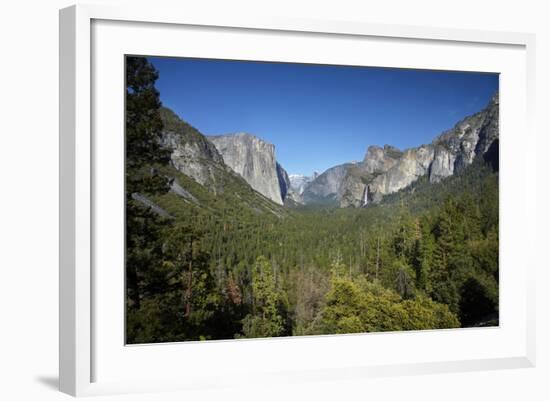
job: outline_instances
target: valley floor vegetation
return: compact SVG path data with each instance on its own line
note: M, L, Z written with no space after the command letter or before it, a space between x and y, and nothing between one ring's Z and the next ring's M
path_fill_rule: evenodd
M126 316L127 344L181 341L435 329L498 325L498 172L493 161L480 158L459 174L432 185L422 178L407 188L365 208L287 207L277 205L258 195L234 174L220 174L215 189L202 185L170 166L168 151L161 146L159 137L163 129L159 96L154 84L158 74L145 58L127 57L126 126ZM184 198L169 190L175 183L192 196ZM144 196L156 207L143 203Z

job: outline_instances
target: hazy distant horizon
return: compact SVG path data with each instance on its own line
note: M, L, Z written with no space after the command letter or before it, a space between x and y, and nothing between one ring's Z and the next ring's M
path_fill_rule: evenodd
M362 160L369 146L389 144L402 150L431 142L440 133L451 128L463 118L483 109L498 88L498 74L395 69L381 68L217 60L149 57L160 73L156 84L162 103L204 134L210 136L246 132L275 145L276 158L289 174L310 176L315 171L320 173L335 165Z

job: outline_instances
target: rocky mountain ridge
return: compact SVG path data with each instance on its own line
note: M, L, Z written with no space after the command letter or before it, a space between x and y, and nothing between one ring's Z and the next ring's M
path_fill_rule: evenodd
M167 108L161 108L160 115L163 122L163 129L161 137L161 145L170 150L170 164L166 166L159 166L159 172L170 178L170 193L198 210L222 210L224 214L230 207L255 215L274 215L281 219L286 213L283 207L252 188L244 178L225 163L223 157L212 142L198 130L178 117L173 111ZM154 213L167 217L161 206L157 204L142 193L135 200L150 208Z
M192 178L201 185L213 186L215 189L216 177L216 170L221 169L226 170L221 156L214 145L203 135L193 127L182 120L171 110L163 107L160 111L161 118L164 126L161 144L165 147L171 149L171 164L180 172Z
M215 191L224 189L216 185L217 171L231 172L241 177L254 190L279 205L308 204L335 204L341 207L362 207L379 202L385 196L405 188L423 176L428 176L430 182L435 183L461 171L477 157L493 152L498 154L499 100L497 92L483 110L463 119L452 128L439 135L430 143L402 151L390 145L378 146L369 146L362 161L346 163L329 168L321 174L316 173L311 177L294 174L289 175L276 158L274 145L248 133L205 136L183 121L167 108L161 112L165 127L162 144L172 149L171 160L174 167L200 184L213 187Z
M160 112L163 123L163 130L161 145L171 151L170 156L171 164L175 169L189 177L215 194L223 192L228 175L238 176L244 185L248 185L258 193L279 205L283 205L283 201L289 196L290 186L290 180L286 171L276 160L274 146L253 135L242 133L232 135L206 136L201 133L195 128L179 118L172 110L163 107ZM171 191L181 196L183 188L176 183L172 185Z
M404 189L422 176L428 175L430 183L436 183L447 177L459 172L472 163L475 157L485 155L498 138L499 116L499 98L497 93L483 110L465 118L451 129L444 132L430 143L402 151L390 145L369 147L362 162L345 164L328 170L304 188L303 199L307 202L317 199L320 194L325 198L332 198L341 207L353 206L358 207L366 206L371 202L377 203L386 195Z

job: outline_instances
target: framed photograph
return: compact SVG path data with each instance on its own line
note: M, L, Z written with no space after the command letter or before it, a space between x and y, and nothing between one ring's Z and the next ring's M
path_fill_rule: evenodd
M533 257L535 152L532 128L534 73L534 39L532 35L280 18L193 15L149 9L115 9L103 6L74 6L60 11L60 390L75 395L197 389L260 383L304 381L535 366Z

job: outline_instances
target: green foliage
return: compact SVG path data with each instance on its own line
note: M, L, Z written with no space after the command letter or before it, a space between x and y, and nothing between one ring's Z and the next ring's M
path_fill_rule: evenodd
M127 201L134 192L149 193L159 193L167 191L167 179L155 173L154 164L165 164L169 158L169 151L161 148L160 142L163 125L160 114L160 105L159 94L154 85L158 77L158 73L146 58L127 56L126 61L126 182Z
M395 271L394 289L401 297L407 299L414 298L415 294L415 290L414 277L415 273L413 269L402 259L397 259L393 265L393 271Z
M264 257L258 257L252 269L252 280L251 284L252 296L252 311L243 320L243 336L248 338L269 337L273 337L283 335L285 330L283 314L286 308L286 304L284 294L277 285L276 278L273 273L271 263Z
M455 196L455 184L462 189L464 177L453 177L431 187L430 196L441 190L447 194L444 200L430 208L413 206L425 204L416 191L398 202L388 201L365 209L297 208L280 212L283 218L265 209L261 213L242 204L263 206L236 181L226 180L226 188L232 189L216 195L187 177L166 168L164 174L171 175L198 200L194 203L170 193L155 198L156 202L179 221L188 222L186 226L201 227L200 246L205 258L203 266L214 279L216 285L208 287L215 296L212 302L198 302L196 309L205 315L195 323L195 330L173 330L172 338L193 339L198 332L205 338L255 337L376 331L411 330L498 324L498 223L492 212L498 193L492 173L477 176L477 184L469 183L480 192L467 191ZM186 304L180 299L180 310Z
M222 338L297 334L326 333L328 329L319 330L320 320L328 302L333 277L358 283L364 280L384 289L397 298L375 291L375 301L387 306L372 314L372 322L388 314L394 317L385 323L366 325L360 316L345 315L331 326L339 332L353 332L361 321L361 330L392 330L447 327L455 327L458 316L461 326L498 324L498 219L494 219L493 209L498 203L498 188L495 175L483 166L473 165L458 176L430 185L429 196L435 199L445 197L428 208L424 197L418 196L423 190L402 194L398 202L391 199L365 209L304 208L281 211L280 216L267 211L261 213L243 205L242 200L247 199L247 205L262 205L242 191L239 182L226 181L229 191L216 195L177 172L165 170L196 197L199 204L188 202L173 194L162 195L155 200L179 220L186 220L204 228L201 243L209 258L210 270L223 271L222 276L231 276L239 291L242 302L237 309L227 296L227 283L217 286L226 315L223 319L232 321L233 334ZM255 299L252 283L252 268L261 257L277 269L277 291L285 300L277 315L282 318L265 319L253 311ZM474 290L471 279L481 284L482 291ZM425 316L425 325L413 316ZM485 307L475 309L478 298ZM473 169L482 169L485 174L479 174ZM407 317L407 313L418 313Z
M331 281L331 288L326 296L326 306L321 312L321 318L318 327L315 327L311 334L332 334L362 332L366 330L363 319L360 318L360 314L366 312L365 294L360 289L352 280L346 278L334 276Z
M211 144L194 128L160 105L154 85L157 73L145 59L129 57L127 61L127 159L126 172L127 254L127 342L132 343L259 337L451 328L498 324L498 172L490 162L479 159L458 174L433 185L424 176L407 188L365 208L335 208L331 198L322 206L289 208L277 205L253 190L243 179L220 163L209 161L212 174L211 182L201 185L169 165L166 151L159 146L162 130L210 151ZM174 218L166 219L154 214L131 197L136 192L145 195ZM174 180L189 194L185 196L168 191L169 180Z
M353 280L348 278L332 277L331 288L327 294L327 302L325 307L320 313L319 323L311 330L310 334L323 334L369 332L412 330L459 327L459 322L455 315L451 313L446 305L436 303L424 296L411 300L403 300L396 292L385 288L378 282L369 282L363 279Z
M238 317L232 316L236 311L226 304L235 303L229 301L230 293L226 297L218 290L213 272L208 263L210 258L208 254L204 252L201 240L203 233L190 226L182 224L175 224L165 230L162 254L158 256L162 262L159 266L149 265L149 274L145 280L147 285L142 293L142 299L139 308L128 308L128 343L197 340L210 339L231 335L236 328L233 323ZM223 322L217 321L222 314L227 321Z
M181 290L184 313L183 317L187 319L193 327L200 327L202 323L212 317L219 299L215 291L214 279L208 265L209 255L202 249L201 240L201 233L186 225L176 225L170 231L164 244L164 254L166 258L165 264L169 273L165 281Z
M160 256L160 239L163 220L132 199L133 193L161 194L168 190L168 180L156 173L154 165L166 162L168 153L160 148L159 142L162 128L159 111L160 105L159 96L154 86L158 75L155 69L145 58L127 57L126 62L126 164L125 168L126 188L126 263L128 304L130 308L139 308L143 294L149 285L149 276L160 267L162 258Z

